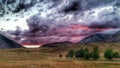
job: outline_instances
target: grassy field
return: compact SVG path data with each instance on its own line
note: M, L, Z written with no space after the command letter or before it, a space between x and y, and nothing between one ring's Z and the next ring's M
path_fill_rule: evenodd
M120 52L120 43L91 43L93 44L80 45L76 45L60 47L52 48L42 48L44 47L33 49L29 49L25 48L21 49L0 49L0 68L120 68L120 60L118 59L111 60L109 61L105 59L104 60L103 54L104 50L109 47L113 49L115 51ZM57 56L62 53L65 57L66 52L71 49L72 49L76 50L82 48L80 47L85 47L91 50L94 46L98 46L100 50L101 54L101 58L100 59L96 61L92 60L87 61L87 60L78 59L72 58L72 59L64 57L60 58Z

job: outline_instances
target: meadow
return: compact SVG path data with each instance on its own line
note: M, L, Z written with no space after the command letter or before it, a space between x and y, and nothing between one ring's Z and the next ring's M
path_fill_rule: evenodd
M0 49L0 68L120 68L120 60L119 58L117 59L108 60L103 57L103 53L105 49L109 47L110 48L111 48L115 51L120 52L120 43L92 43L90 44L86 44L80 45L78 44L74 45L66 46L51 48L44 47L36 48L28 48L12 49ZM82 48L80 47L87 48L90 50L95 46L98 46L100 51L100 56L102 57L98 60L87 60L72 58L66 58L65 56L67 52L71 49L72 49L76 50ZM60 58L59 55L59 54L61 54L64 56Z

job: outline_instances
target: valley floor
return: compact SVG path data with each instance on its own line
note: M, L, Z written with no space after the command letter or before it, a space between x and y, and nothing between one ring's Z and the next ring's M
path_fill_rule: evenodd
M38 61L32 61L28 60L30 61L22 61L16 62L18 61L14 62L0 62L0 68L120 68L120 62L114 62L100 61L66 61L68 60L62 61L53 61L55 60L51 61L44 62Z
M0 49L0 68L120 68L120 59L118 59L108 60L104 59L103 55L103 51L107 48L109 47L113 48L113 50L120 52L120 43L93 43L91 44L80 45L76 45L65 47L67 46L63 47L50 48L40 47L42 48L29 49L25 48L21 49ZM72 58L68 58L64 57L64 56L69 49L80 49L81 47L85 47L89 49L92 49L93 46L97 46L96 45L98 46L101 52L101 57L100 59L96 61L92 60L85 60ZM61 58L60 59L59 54L63 53L63 57Z

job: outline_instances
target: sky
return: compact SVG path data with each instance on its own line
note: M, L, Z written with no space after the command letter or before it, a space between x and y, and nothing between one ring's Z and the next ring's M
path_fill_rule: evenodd
M87 37L94 34L113 34L119 31L120 31L120 0L0 0L0 28L1 32L5 33L5 35L10 37L12 39L21 44L25 45L36 44L36 45L40 44L40 45L48 43L59 42L69 41L74 43L78 42Z

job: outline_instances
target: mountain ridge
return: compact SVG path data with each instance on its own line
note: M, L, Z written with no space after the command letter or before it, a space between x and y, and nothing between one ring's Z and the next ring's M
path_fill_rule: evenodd
M118 32L114 34L97 34L91 35L76 43L68 42L69 41L61 42L50 43L42 45L42 47L53 47L66 46L74 44L82 44L95 43L103 43L116 42L120 42L120 32Z
M5 48L23 48L23 46L17 43L12 40L8 39L8 38L1 34L0 35L0 49Z

